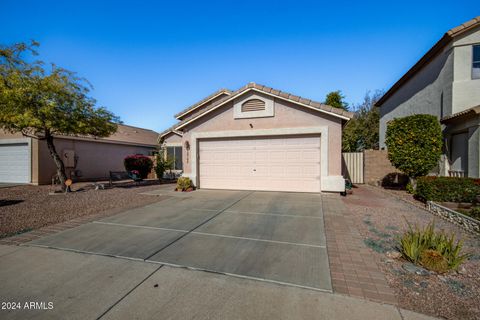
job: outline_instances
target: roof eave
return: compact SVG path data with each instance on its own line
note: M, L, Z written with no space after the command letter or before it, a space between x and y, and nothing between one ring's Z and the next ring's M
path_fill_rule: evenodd
M210 102L221 95L227 94L225 95L231 95L231 93L230 91L226 89L222 89L212 96L208 98L204 101L198 105L191 109L188 108L185 110L173 116L178 120L182 120L186 115L190 114L196 110L203 106L207 103Z
M452 40L452 36L447 33L445 33L441 39L425 54L418 60L416 64L409 69L375 104L375 106L380 107L399 89L406 83L419 71L434 57Z
M458 26L447 31L443 36L428 52L393 85L376 103L375 106L380 107L401 87L407 82L419 71L449 43L453 38L480 26L480 16L478 16Z
M301 101L294 101L290 99L285 98L279 95L275 95L258 89L254 87L248 87L243 91L236 94L232 94L230 98L223 101L219 104L213 108L204 112L193 118L184 123L182 123L175 127L176 130L180 129L202 117L233 100L239 96L251 90L264 94L293 103L303 106L312 110L331 115L332 116L340 118L345 121L350 120L352 116L341 115L337 113L328 111L318 108L313 107L300 102Z

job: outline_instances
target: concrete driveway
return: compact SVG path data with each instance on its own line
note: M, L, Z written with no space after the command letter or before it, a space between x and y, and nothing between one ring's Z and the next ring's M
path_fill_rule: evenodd
M292 193L200 190L186 195L182 194L163 201L65 231L30 243L32 245L89 253L141 260L165 265L178 266L267 281L331 292L332 290L325 238L321 195Z

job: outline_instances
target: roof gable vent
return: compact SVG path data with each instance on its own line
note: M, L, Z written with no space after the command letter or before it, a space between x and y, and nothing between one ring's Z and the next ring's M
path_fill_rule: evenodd
M264 111L265 109L265 102L259 99L250 99L246 101L241 105L241 112L245 112Z

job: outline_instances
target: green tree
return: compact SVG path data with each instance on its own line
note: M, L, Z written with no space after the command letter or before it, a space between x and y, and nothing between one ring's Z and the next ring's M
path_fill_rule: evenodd
M346 125L343 131L342 140L342 150L345 152L355 152L362 151L366 149L378 149L379 145L379 122L380 116L378 108L373 105L380 99L384 92L380 90L376 90L374 93L366 92L363 102L355 106L354 107L355 112L354 116Z
M34 50L40 45L32 40L31 44L20 43L10 46L0 46L0 129L13 133L19 132L26 136L46 141L51 156L57 168L57 174L64 192L70 189L64 184L67 178L63 161L55 149L54 140L55 135L77 135L103 137L109 136L117 130L116 124L119 120L116 116L102 107L95 107L96 101L88 95L91 89L90 85L85 79L77 77L75 73L52 64L48 69L43 62L38 60L28 61L39 54Z
M426 175L437 165L442 153L442 132L440 124L437 118L433 115L419 114L400 118L396 118L387 123L386 138L386 143L388 150L388 157L393 166L394 166L408 176L414 189L416 186L416 178L422 176Z
M337 108L340 108L344 110L348 111L348 105L349 104L344 101L345 97L340 90L339 90L328 93L326 96L324 104Z

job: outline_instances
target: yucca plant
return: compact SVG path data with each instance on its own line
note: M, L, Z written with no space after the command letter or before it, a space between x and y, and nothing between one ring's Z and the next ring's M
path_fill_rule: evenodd
M407 220L408 229L399 240L399 248L404 258L414 263L419 264L428 269L438 272L445 272L449 270L456 270L469 256L469 254L462 254L463 241L455 241L455 234L447 235L444 231L436 232L434 222L430 223L422 229L417 226L412 226Z

